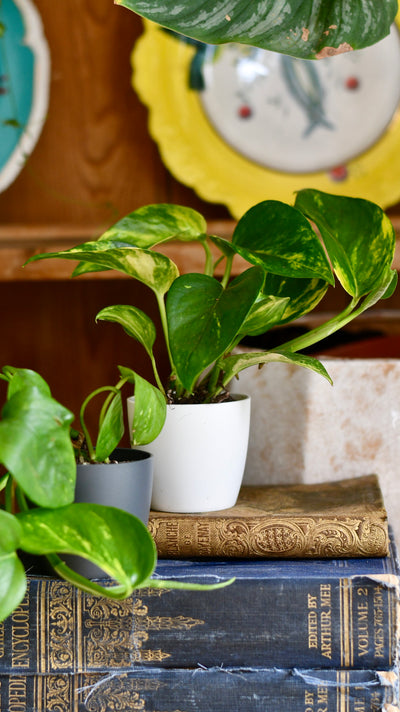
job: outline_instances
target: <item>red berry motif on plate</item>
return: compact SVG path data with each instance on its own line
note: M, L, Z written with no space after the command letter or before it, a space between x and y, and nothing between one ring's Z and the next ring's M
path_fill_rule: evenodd
M353 91L358 89L360 85L360 83L359 79L355 76L349 76L346 80L345 85L346 89L351 90Z
M253 112L250 106L246 104L239 106L238 113L239 117L243 119L246 119L251 117Z
M346 166L345 165L341 165L333 168L329 171L329 175L332 180L336 182L345 181L348 176L348 171Z

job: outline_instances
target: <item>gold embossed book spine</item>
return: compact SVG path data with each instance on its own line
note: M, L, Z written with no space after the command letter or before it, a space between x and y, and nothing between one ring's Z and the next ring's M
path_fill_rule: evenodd
M316 485L243 486L237 504L230 509L215 512L195 514L175 514L151 511L149 521L149 529L155 541L159 558L174 558L208 557L217 558L297 558L378 557L387 555L389 539L387 517L377 476L373 475Z

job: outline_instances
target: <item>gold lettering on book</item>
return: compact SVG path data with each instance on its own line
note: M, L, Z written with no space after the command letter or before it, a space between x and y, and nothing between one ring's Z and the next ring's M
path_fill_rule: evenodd
M304 701L305 707L304 712L314 712L314 692L306 689L305 692Z
M8 708L8 712L25 712L27 708L27 681L25 676L19 676L9 680Z
M356 610L357 614L357 648L358 654L361 658L369 652L369 630L368 621L369 611L368 592L368 588L358 587L357 590L357 606Z
M13 611L11 618L11 663L13 668L29 668L30 664L30 648L29 601L29 593L27 592L24 598L17 608Z
M322 656L332 660L332 619L331 596L331 584L321 584L319 588L319 595L313 595L309 593L307 597L308 617L308 648L319 649Z
M374 658L385 658L385 637L384 614L384 603L383 590L381 586L377 586L374 588L373 599L374 623Z

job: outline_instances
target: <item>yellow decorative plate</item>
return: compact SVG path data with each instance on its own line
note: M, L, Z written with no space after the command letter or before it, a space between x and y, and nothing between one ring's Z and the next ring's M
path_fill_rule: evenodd
M400 36L396 25L390 35L373 47L316 62L296 59L264 50L232 44L215 47L178 37L150 22L145 22L145 30L132 51L133 85L142 101L149 107L149 130L158 144L164 163L177 179L193 188L203 199L225 204L236 219L252 205L264 199L274 199L292 202L294 191L310 186L333 193L367 198L385 207L400 201Z

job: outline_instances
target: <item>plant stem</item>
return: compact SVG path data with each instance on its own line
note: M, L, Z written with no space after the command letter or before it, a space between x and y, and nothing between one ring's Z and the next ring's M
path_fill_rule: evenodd
M172 357L170 349L168 327L165 304L163 296L156 292L156 296L158 305L161 322L170 365L171 375L174 375L174 366ZM154 374L158 384L161 379ZM161 385L161 390L165 396L165 390Z
M340 329L354 319L355 314L353 312L360 299L353 298L348 307L339 314L334 317L323 324L306 333L270 350L275 351L284 350L293 352L298 351L313 345Z
M66 563L55 554L48 554L46 557L52 567L63 579L85 591L97 595L106 596L115 599L122 599L130 595L131 591L124 586L118 585L107 588L93 582L80 575L68 567Z
M214 267L213 264L213 258L207 239L201 241L205 251L206 257L204 272L204 274L209 276L213 276Z
M12 513L14 512L14 495L15 485L14 481L12 477L8 477L5 489L5 508L7 512Z
M231 255L226 257L226 263L223 277L221 281L221 286L225 289L229 281L231 274L232 265L233 261L233 255Z

